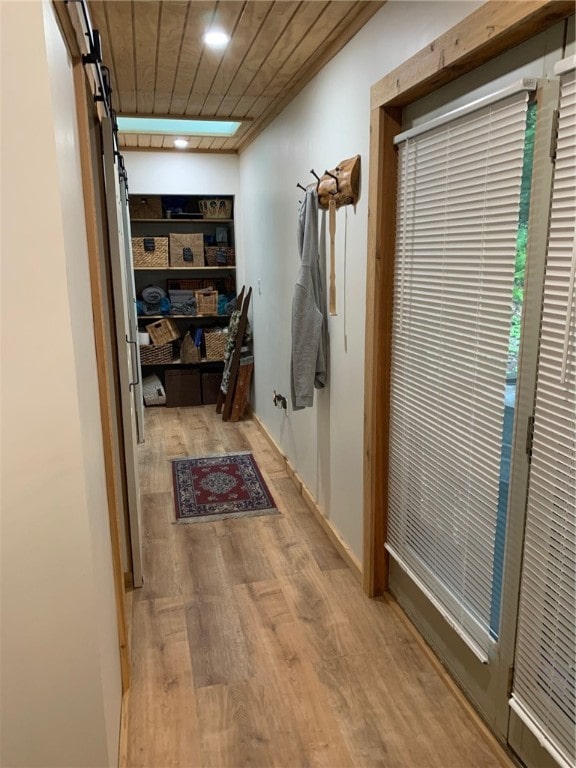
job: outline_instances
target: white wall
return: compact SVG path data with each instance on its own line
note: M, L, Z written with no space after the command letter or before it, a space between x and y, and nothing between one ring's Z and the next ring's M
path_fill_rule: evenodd
M178 152L151 152L125 151L124 156L129 182L130 194L179 194L236 195L239 189L238 156L234 154L221 154L195 153L186 151Z
M263 293L254 295L253 314L255 354L255 409L293 464L331 522L359 559L362 555L362 478L365 294L370 86L384 75L482 4L478 2L388 2L240 157L243 247L246 258L246 281L256 287L260 279ZM314 409L286 413L272 407L272 389L289 395L291 300L299 263L296 245L296 217L301 192L295 183L309 184L313 179L309 172L313 167L318 173L359 152L362 159L362 196L355 213L350 207L337 212L336 252L338 316L329 320L331 358L329 384L325 391L317 391Z
M2 106L2 382L1 687L1 765L51 767L117 765L121 685L96 369L87 261L87 252L71 67L50 2L5 2L1 3Z

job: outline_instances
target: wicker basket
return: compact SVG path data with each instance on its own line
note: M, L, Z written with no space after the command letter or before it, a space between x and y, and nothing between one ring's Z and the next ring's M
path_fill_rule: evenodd
M188 332L183 339L180 351L180 359L181 363L195 363L200 361L200 351L195 345L190 333Z
M149 334L153 345L157 346L164 345L179 338L180 334L176 324L173 320L164 318L146 326L146 330Z
M171 363L174 358L172 342L161 346L150 345L140 346L140 360L142 365L147 365Z
M169 236L170 260L170 266L186 268L200 267L204 266L204 236L201 234L179 234L171 233Z
M132 247L134 266L138 268L147 267L168 267L169 263L169 246L167 237L132 237Z
M227 246L207 246L205 250L206 256L206 266L231 266L235 265L235 248Z
M218 315L218 292L210 289L204 289L195 292L197 304L197 315Z
M187 278L183 279L167 279L167 288L168 292L176 290L185 291L195 291L207 287L204 283L204 279Z
M131 219L162 219L163 215L161 197L156 196L129 195L129 211Z
M204 199L199 201L199 208L204 218L213 219L230 219L232 214L232 201L229 199L214 198L210 199Z
M207 330L204 334L206 353L206 361L219 361L223 360L227 344L228 334L220 329L215 330Z
M228 275L225 277L212 277L208 279L204 279L201 287L216 290L220 293L227 294L235 292L235 277Z

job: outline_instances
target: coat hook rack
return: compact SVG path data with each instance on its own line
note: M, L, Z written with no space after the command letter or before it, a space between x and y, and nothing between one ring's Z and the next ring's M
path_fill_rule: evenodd
M336 210L342 206L351 205L355 206L359 196L360 186L360 154L343 161L330 171L326 170L317 185L318 201L319 208L329 210L330 259L329 315L336 315L335 257ZM314 170L310 171L316 176Z
M320 177L317 174L314 169L311 169L310 172L317 180L318 181L320 181Z
M298 183L297 182L296 187L301 189L306 192L306 189L302 184Z

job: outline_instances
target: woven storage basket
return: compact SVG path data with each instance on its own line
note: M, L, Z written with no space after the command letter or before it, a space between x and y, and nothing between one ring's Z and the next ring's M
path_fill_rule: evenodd
M187 268L200 267L204 266L204 236L201 234L181 234L171 233L169 236L170 266Z
M232 214L232 201L228 199L215 198L211 199L204 199L199 201L199 208L204 218L215 219L230 219Z
M173 343L168 343L160 346L150 345L140 346L140 359L142 365L159 364L170 363L174 360L173 351Z
M204 289L195 292L197 304L197 315L218 315L218 292L210 289Z
M166 344L179 338L180 334L176 324L173 320L164 318L146 326L146 332L148 332L152 341L153 345L159 346Z
M216 290L220 293L228 294L229 293L235 292L235 278L232 276L223 277L204 279L201 287Z
M186 291L192 291L199 290L207 286L204 283L203 279L186 278L184 279L167 279L167 288L168 292L175 290Z
M207 246L205 249L206 266L235 266L235 248L227 246Z
M180 351L180 357L181 363L195 363L200 361L200 351L195 345L190 333L188 332L183 339Z
M134 267L168 267L169 263L169 246L167 237L132 237L132 247Z
M228 334L221 330L207 330L204 334L207 361L218 361L223 360L227 344Z
M131 219L162 219L163 215L161 197L156 196L129 195L129 211Z

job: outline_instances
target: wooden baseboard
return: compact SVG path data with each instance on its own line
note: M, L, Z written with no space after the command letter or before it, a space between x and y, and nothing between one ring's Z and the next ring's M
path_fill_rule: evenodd
M118 762L119 768L127 768L128 764L128 730L129 708L129 702L130 690L128 689L124 694L122 698L121 710L120 729L119 739Z
M358 559L328 518L323 513L313 495L270 434L259 417L251 410L249 415L261 432L278 458L284 465L288 474L305 502L337 550L359 582L362 583L362 568Z

